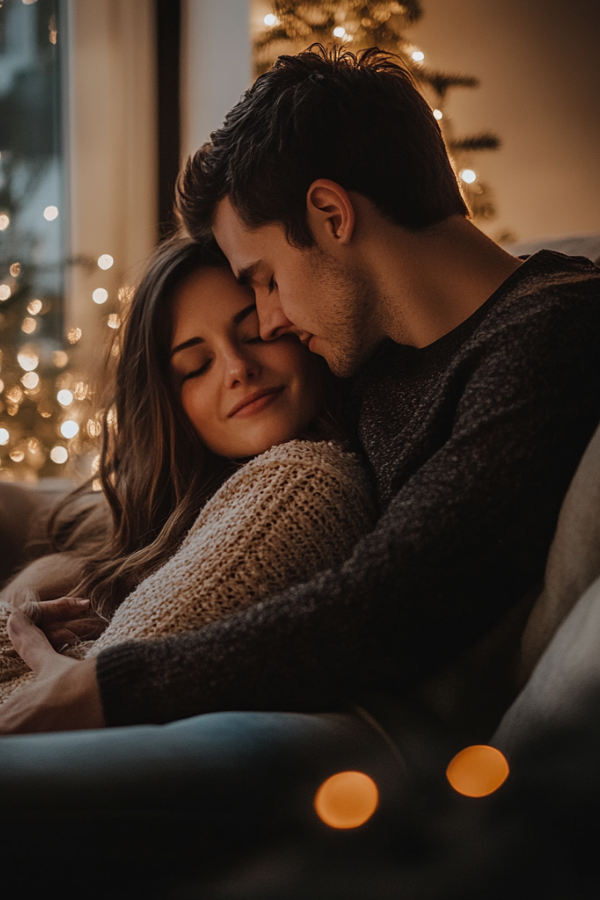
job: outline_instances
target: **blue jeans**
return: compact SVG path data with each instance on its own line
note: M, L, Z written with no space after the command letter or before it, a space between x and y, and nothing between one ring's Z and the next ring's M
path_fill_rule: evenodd
M401 752L368 714L351 711L322 713L227 712L208 714L161 726L138 726L103 730L0 738L0 847L19 872L18 886L39 889L55 878L61 880L61 897L69 897L68 884L77 884L80 898L83 877L86 883L85 897L103 896L108 889L115 898L115 879L122 884L122 865L145 897L152 896L147 879L168 879L175 871L180 875L189 861L197 866L199 852L208 865L252 846L268 835L294 834L320 826L313 808L314 793L325 778L341 770L358 769L372 776L380 788L382 810L397 805L407 775ZM137 896L129 883L125 897ZM99 865L90 867L90 852Z

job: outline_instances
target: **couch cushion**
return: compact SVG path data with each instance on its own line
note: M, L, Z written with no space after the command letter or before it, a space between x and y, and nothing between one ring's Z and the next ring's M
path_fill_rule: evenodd
M541 658L526 686L504 716L491 742L509 756L547 729L566 724L577 715L581 697L600 684L600 577L589 586L560 627Z
M556 533L550 550L546 568L544 589L533 607L523 634L519 672L519 683L524 684L561 623L588 587L600 574L600 426L587 448L568 490L559 516Z

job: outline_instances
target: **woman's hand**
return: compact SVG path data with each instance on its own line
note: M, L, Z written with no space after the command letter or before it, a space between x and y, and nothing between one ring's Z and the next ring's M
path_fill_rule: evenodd
M31 600L25 602L21 607L26 616L43 632L51 645L57 650L78 640L92 640L98 637L107 627L107 622L95 614L89 612L90 600L81 598L63 597L58 599L35 602Z
M94 659L74 660L56 653L44 635L20 609L10 615L7 625L9 636L17 652L33 671L36 677L33 682L18 689L0 708L0 733L32 733L105 727L105 721L96 676L96 663Z

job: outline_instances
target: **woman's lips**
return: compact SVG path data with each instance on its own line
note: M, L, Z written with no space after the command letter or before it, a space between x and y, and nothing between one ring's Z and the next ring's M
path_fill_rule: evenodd
M269 405L284 389L283 386L275 388L263 390L254 392L241 400L234 406L227 417L241 417L250 416L261 411Z

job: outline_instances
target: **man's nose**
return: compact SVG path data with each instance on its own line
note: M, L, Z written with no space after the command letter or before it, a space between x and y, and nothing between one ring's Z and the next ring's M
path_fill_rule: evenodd
M256 297L257 311L259 319L260 334L263 340L270 341L275 339L287 333L296 333L295 327L285 314L278 297L274 292L268 295L259 296L257 291Z

